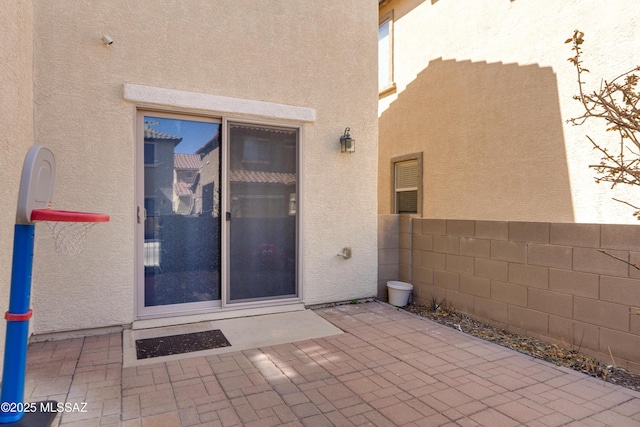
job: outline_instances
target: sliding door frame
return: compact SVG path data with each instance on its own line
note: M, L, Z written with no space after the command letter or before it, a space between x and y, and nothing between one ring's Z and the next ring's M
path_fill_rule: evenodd
M135 176L134 209L135 246L134 315L137 320L216 313L253 308L263 308L292 304L298 304L304 301L303 271L304 232L302 219L304 214L304 191L301 170L303 155L304 125L299 122L257 120L194 113L186 111L171 111L148 108L136 109L134 160L133 164ZM220 300L145 307L144 246L144 116L219 123L221 135L220 144L221 156L220 166L221 170L220 225L221 250L220 259ZM229 160L229 127L230 123L291 129L297 131L296 152L296 201L295 264L296 295L279 298L264 298L247 301L231 302L229 297L230 237L230 229L229 222L225 220L225 213L230 211L229 175L228 170Z

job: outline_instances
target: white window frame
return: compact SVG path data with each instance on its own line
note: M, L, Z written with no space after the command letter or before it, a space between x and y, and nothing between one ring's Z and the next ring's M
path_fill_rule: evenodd
M378 45L379 67L378 73L379 95L382 96L386 95L394 91L396 87L394 77L394 47L393 26L394 28L393 10L380 17L379 24ZM387 68L388 77L386 82L381 82L381 68L384 64L381 63L383 56L381 52L382 47L380 37L380 31L384 25L388 25L388 48L387 57L388 59Z
M423 199L422 195L423 187L423 153L419 152L395 157L391 159L391 203L392 213L398 214L397 195L399 192L412 191L417 191L417 212L414 214L422 214L422 203ZM417 187L407 187L397 188L397 164L415 160L417 163Z

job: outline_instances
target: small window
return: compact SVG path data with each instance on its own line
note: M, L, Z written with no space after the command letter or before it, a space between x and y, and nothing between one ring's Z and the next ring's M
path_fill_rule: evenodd
M391 12L382 17L379 24L378 45L378 61L379 91L381 93L393 88L394 79L393 74L393 39L392 35L393 21L393 16Z
M270 145L268 140L259 139L251 138L245 138L244 142L243 161L253 163L268 163L270 159Z
M394 213L401 214L416 214L420 212L421 204L421 168L422 166L421 157L406 158L393 162L393 199Z

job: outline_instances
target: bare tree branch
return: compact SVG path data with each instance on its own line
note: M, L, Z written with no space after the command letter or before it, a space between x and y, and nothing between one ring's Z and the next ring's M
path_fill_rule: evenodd
M577 29L565 43L571 43L574 56L567 59L576 67L579 94L573 97L583 105L583 115L567 120L571 124L579 126L592 119L602 120L606 131L616 133L618 138L606 139L597 141L588 136L586 136L596 150L600 152L602 156L599 164L588 165L596 172L595 182L610 182L613 189L617 184L640 185L640 94L638 90L640 66L631 69L620 74L611 81L602 80L598 89L593 91L587 91L582 77L590 71L583 67L581 57L585 34ZM640 219L640 209L629 203L622 202L636 209L633 215Z
M616 201L627 205L635 209L640 209L640 207L633 205L625 201L614 198L611 198Z
M613 255L603 250L598 250L598 252L600 252L614 259L622 262L636 269L636 270L640 270L640 268L637 264L628 262L628 261Z

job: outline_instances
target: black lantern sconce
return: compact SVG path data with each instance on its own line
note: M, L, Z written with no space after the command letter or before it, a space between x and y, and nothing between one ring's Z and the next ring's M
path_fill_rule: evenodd
M340 137L341 152L346 153L344 152L351 153L355 152L355 139L352 139L349 133L351 128L347 127L344 132L343 136Z

